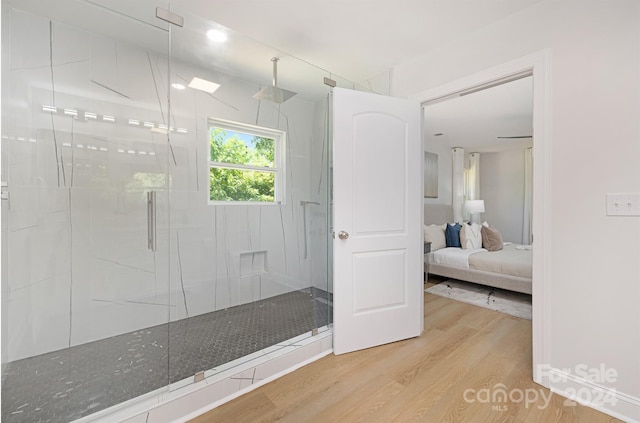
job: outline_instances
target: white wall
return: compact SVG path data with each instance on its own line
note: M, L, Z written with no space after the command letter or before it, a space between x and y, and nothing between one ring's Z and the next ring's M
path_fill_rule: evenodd
M194 90L172 92L172 126L189 129L186 134L172 133L170 152L166 135L126 124L128 118L167 124L167 52L148 52L132 43L118 42L54 22L51 64L48 19L6 10L11 23L10 37L3 37L3 70L7 89L3 89L3 139L11 201L8 217L8 264L2 299L7 325L3 335L3 358L9 361L75 345L304 288L327 286L327 162L325 125L315 125L315 119L326 122L326 99L311 100L300 94L280 106L251 98L260 86L211 69L199 69L183 63L173 63L171 79L199 77L221 82L222 86L213 96ZM283 205L245 206L208 206L208 117L228 119L287 131L286 197ZM147 250L146 192L158 189L158 253ZM266 272L243 278L240 259L241 253L266 250ZM115 116L116 123L79 119L63 115L63 107ZM308 255L304 256L303 200L321 203L308 207L307 222ZM42 105L56 105L60 111L54 115L42 111ZM317 259L312 280L311 263Z
M572 369L581 364L596 368L602 363L618 372L617 381L601 383L628 398L612 408L626 414L626 418L640 420L640 316L640 217L608 217L605 212L605 193L610 192L640 192L640 124L640 3L634 0L554 0L541 2L528 9L394 69L394 95L407 96L545 49L551 50L550 88L551 104L551 161L545 164L550 180L551 203L544 205L549 208L550 246L548 267L547 294L542 301L552 323L547 334L551 368ZM623 402L628 405L626 411L621 409Z
M482 153L480 161L480 189L481 197L485 202L485 211L482 215L482 219L499 230L504 241L522 243L523 208L524 202L524 153L521 149L497 153Z

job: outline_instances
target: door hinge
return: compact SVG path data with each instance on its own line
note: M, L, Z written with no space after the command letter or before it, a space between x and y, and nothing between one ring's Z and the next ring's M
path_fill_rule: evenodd
M160 19L170 23L177 26L182 27L184 26L184 17L171 12L168 10L158 7L156 9L156 17Z
M335 80L333 80L327 77L324 77L324 84L329 86L335 88L337 84Z

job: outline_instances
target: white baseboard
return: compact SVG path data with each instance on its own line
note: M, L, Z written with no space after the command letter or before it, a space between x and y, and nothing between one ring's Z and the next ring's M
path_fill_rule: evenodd
M566 398L564 405L568 407L574 406L578 403L597 410L628 423L640 423L640 399L620 392L614 389L602 386L591 381L561 370L553 368L549 370L545 382L548 382L551 391Z

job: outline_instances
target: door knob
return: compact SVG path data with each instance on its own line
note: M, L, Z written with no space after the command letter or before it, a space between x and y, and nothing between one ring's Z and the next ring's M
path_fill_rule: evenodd
M341 231L338 233L338 237L342 240L345 240L349 238L349 233L345 231Z

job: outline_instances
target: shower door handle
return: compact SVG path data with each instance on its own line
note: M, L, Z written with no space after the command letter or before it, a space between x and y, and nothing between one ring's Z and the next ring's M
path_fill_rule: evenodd
M148 191L147 194L147 221L148 243L148 249L155 252L157 250L156 227L156 191Z

